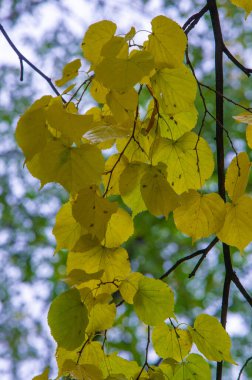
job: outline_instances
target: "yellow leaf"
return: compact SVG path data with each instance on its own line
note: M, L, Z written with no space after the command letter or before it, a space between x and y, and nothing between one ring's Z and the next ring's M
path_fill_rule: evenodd
M21 148L25 156L27 161L31 160L35 154L43 150L45 146L50 135L46 123L46 109L49 104L52 97L50 96L45 96L40 99L34 102L30 108L22 115L18 122L17 127L15 134L16 139L18 144Z
M104 272L105 271L101 270L95 273L86 273L85 271L78 269L73 269L68 275L65 281L69 286L79 285L89 281L93 279L100 279L102 276Z
M110 57L127 58L128 54L128 45L123 37L115 36L114 36L102 47L101 54L104 57Z
M246 135L247 143L250 149L252 149L252 125L248 125L246 129Z
M192 237L193 242L201 238L211 236L209 235L214 234L220 230L224 223L226 212L225 204L222 198L216 193L212 193L203 195L194 190L190 190L186 193L182 194L180 198L181 206L174 211L174 220L177 228L184 233Z
M163 216L168 217L169 213L176 208L179 204L179 197L174 191L168 183L166 177L166 170L160 165L155 167L151 166L146 167L145 173L142 177L140 182L141 194L145 204L150 213L156 216L165 215Z
M156 140L153 145L152 151L153 153L152 162L155 166L160 162L167 164L167 172L168 174L167 179L170 184L177 193L180 194L191 189L198 189L202 187L207 179L211 176L214 168L213 154L207 142L203 138L199 137L193 132L188 132L179 139L175 141L162 138Z
M94 78L92 81L90 88L90 93L94 99L95 100L99 103L106 103L106 96L109 91L108 89L104 87L101 83Z
M149 325L153 325L153 326L161 324L163 321L169 317L173 317L174 299L173 293L171 289L162 281L151 278L143 277L138 283L138 289L133 299L134 309L140 320Z
M84 138L94 144L106 142L110 142L112 138L113 139L122 139L129 135L129 129L122 126L122 125L115 123L117 124L108 124L105 122L98 122L93 125L93 126L89 131L84 134Z
M62 369L63 374L70 376L76 380L82 380L86 379L91 380L103 380L103 378L101 370L96 366L92 364L81 364L77 363L72 360L67 359L63 364Z
M93 116L91 115L80 115L73 113L69 112L68 108L65 108L60 97L53 99L50 104L47 110L46 115L47 120L50 126L61 133L66 137L72 142L80 143L81 138L85 132L92 128Z
M232 3L237 6L243 8L246 12L246 16L248 16L252 10L252 4L251 0L231 0Z
M195 320L193 328L189 327L188 328L193 340L196 345L198 349L207 359L217 361L219 362L223 360L227 361L233 364L236 364L232 358L230 353L231 345L231 340L229 336L219 321L214 317L210 316L206 314L199 314Z
M134 120L134 111L136 110L138 102L138 95L135 89L131 88L126 92L122 93L118 93L117 91L112 90L108 93L106 97L106 101L114 117L117 122L122 123L129 120L130 119Z
M172 376L172 380L211 380L211 374L210 367L206 360L203 359L203 357L197 354L191 354L186 358L187 359L175 367L175 374L173 378Z
M164 358L171 358L177 361L181 361L190 352L192 345L192 339L188 331L180 329L171 328L167 326L164 322L162 325L154 327L152 335L152 340L154 348L156 352L160 357Z
M113 37L116 31L116 24L112 22L107 20L102 21L98 22L91 25L86 32L82 42L82 48L84 57L92 63L96 64L100 61L101 57L101 50L104 45Z
M142 177L146 169L146 165L141 163L133 163L128 165L122 173L120 177L119 186L121 196L125 204L130 207L132 211L132 215L134 216L143 211L147 209L141 194L140 183Z
M170 19L162 15L161 15L154 18L151 23L152 25L152 33L148 36L149 41L146 43L145 48L153 55L155 63L155 67L158 68L167 67L172 68L180 66L182 63L184 55L187 42L186 36L182 29L177 23Z
M125 59L113 57L104 58L95 69L96 79L102 83L106 87L112 90L115 90L119 92L126 92L136 84L141 81L144 76L149 74L153 67L153 59L150 53L143 51L138 51L134 54Z
M116 306L114 303L108 304L111 302L112 298L110 295L102 293L104 294L100 294L95 298L94 298L92 302L89 306L89 323L86 330L88 334L93 333L100 331L106 330L112 327L115 319L116 313Z
M105 173L102 178L104 186L104 187L107 191L108 196L109 195L116 195L120 194L119 185L119 178L121 174L126 167L128 163L128 162L127 158L123 155L121 157L119 153L114 155L113 155L108 158L105 164ZM113 170L112 174L111 174L110 170Z
M50 182L58 182L69 192L74 193L87 186L98 183L104 170L104 159L99 149L88 144L84 144L79 147L69 147L56 140L50 140L42 151L34 156L32 160L27 163L27 167L33 176L37 178L41 181L41 187Z
M38 375L32 378L34 379L31 380L48 380L49 378L49 367L46 367L42 374Z
M73 79L78 75L78 71L81 66L81 62L80 59L76 59L66 64L63 69L62 77L59 79L55 81L55 84L60 87L62 86L69 81Z
M94 279L85 283L85 287L92 289L96 289L94 294L107 293L112 293L118 290L118 287L113 282L118 284L126 278L130 272L130 265L127 251L123 248L108 248L101 246L97 246L85 252L71 252L68 254L67 265L67 273L70 273L74 269L78 269L83 270L88 273L96 273L102 270L104 271L100 281ZM96 288L101 282L105 284Z
M152 86L154 95L157 99L161 108L165 114L175 114L181 112L185 112L190 111L194 108L193 104L196 96L197 88L197 84L195 79L192 73L186 66L182 65L181 67L173 69L169 69L167 68L159 70L157 72L151 79Z
M135 37L136 31L135 27L131 27L130 31L126 34L125 35L125 40L128 41L132 39L133 39L134 35Z
M138 284L139 280L144 276L141 273L137 272L132 272L120 283L119 288L122 297L127 303L132 304L133 304L133 299L138 288Z
M81 236L81 228L80 224L76 222L72 215L72 202L68 202L63 205L59 211L56 216L56 221L52 232L56 238L57 244L55 251L56 252L63 248L66 249L72 249Z
M236 202L239 197L244 194L246 189L249 177L249 173L251 165L249 158L246 152L242 152L237 155L233 159L230 165L227 170L225 182L225 187L228 194L232 201Z
M252 211L252 198L247 195L243 195L233 204L227 204L227 212L224 224L221 230L217 234L218 238L225 243L229 245L237 247L241 252L252 240L252 217L251 219Z
M77 198L73 205L72 211L74 217L88 232L90 234L94 237L97 237L100 241L104 238L106 231L108 222L112 214L116 212L118 207L117 202L111 202L104 198L97 195L95 186L91 186L88 188L82 189L79 193Z
M243 113L245 114L236 115L238 116L233 116L234 119L238 121L243 123L252 124L252 113ZM236 0L231 0L231 1L235 1ZM238 1L240 0L237 0Z
M105 235L104 241L102 242L106 247L110 248L114 248L118 247L129 239L129 238L134 232L134 226L133 221L130 215L126 211L119 207L116 212L112 214L110 219L107 225L107 229Z
M118 356L117 357L117 353L111 353L113 354L104 356L104 360L101 364L101 369L103 373L105 379L110 375L114 375L119 374L117 375L123 374L127 380L130 380L134 378L139 373L141 369L135 361L130 361ZM114 379L122 379L119 376Z

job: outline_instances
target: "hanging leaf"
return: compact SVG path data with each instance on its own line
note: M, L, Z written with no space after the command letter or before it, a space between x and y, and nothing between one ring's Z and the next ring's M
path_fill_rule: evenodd
M31 380L48 380L49 378L49 367L46 367L42 374L39 375L32 378L34 379Z
M144 276L141 273L137 272L132 272L120 283L119 288L122 297L127 303L132 304L133 304L133 300L136 293L138 289L138 284L139 280Z
M92 300L91 305L88 306L89 312L89 323L86 330L88 334L93 333L104 330L106 330L112 327L115 319L116 313L116 305L113 303L108 303L112 301L112 297L108 294L99 294L96 298Z
M176 369L174 377L172 377L172 380L211 380L211 373L209 365L204 359L203 357L197 354L190 354L186 359L186 360L179 364Z
M105 236L103 243L106 247L110 248L114 248L118 247L129 239L129 238L134 232L134 226L133 221L130 215L126 211L119 207L116 212L112 214L110 219L107 225Z
M246 12L246 18L249 15L252 10L252 5L251 0L231 0L232 3L237 6L243 8Z
M235 203L241 195L243 195L246 189L249 177L249 173L251 165L248 155L244 152L240 152L238 156L235 156L232 161L227 170L225 182L225 188L229 196Z
M80 59L76 59L66 64L63 69L62 77L59 79L55 81L55 84L60 87L62 86L69 81L73 79L78 75L78 71L81 66L81 62Z

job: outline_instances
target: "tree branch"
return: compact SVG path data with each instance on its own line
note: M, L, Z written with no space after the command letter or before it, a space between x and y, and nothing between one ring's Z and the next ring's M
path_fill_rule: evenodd
M206 4L201 10L190 17L184 24L182 28L184 30L185 34L188 34L196 25L203 16L208 10L208 5Z
M191 278L195 275L202 262L203 262L209 252L216 244L219 240L216 236L208 246L205 249L201 250L205 252L202 252L202 256L201 257L195 266L193 270L189 275L188 277Z
M233 271L232 276L232 281L236 286L239 290L240 292L244 297L251 307L252 307L252 298L245 289L241 283L238 277L235 272L236 271Z
M54 85L51 79L32 63L20 52L12 41L7 33L4 28L2 24L0 24L0 30L7 41L8 43L17 55L19 59L20 63L20 80L23 81L24 71L23 61L24 62L25 62L36 72L47 81L47 82L53 90L57 96L60 96L60 94L56 87ZM64 98L61 99L65 102Z
M228 58L242 71L243 71L249 78L252 72L252 69L248 68L243 65L236 59L223 42L223 46L222 47L223 51Z
M239 373L237 380L240 380L241 378L242 373L245 367L246 367L250 360L252 360L252 356L250 357L246 360Z

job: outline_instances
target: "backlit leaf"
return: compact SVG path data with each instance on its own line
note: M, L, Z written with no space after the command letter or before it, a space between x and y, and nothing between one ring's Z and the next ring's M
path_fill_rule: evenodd
M103 243L106 247L111 248L119 247L122 244L129 239L129 238L134 232L134 226L133 221L130 215L126 211L119 207L116 212L112 214L110 219L107 225L105 236Z
M176 141L160 138L154 142L152 151L153 153L152 162L155 166L160 162L167 164L167 179L170 184L177 193L180 194L191 189L198 189L202 187L207 179L211 176L214 168L213 154L207 142L203 138L199 137L193 132L188 132Z
M176 328L176 329L170 327L163 323L162 325L154 327L152 336L152 340L154 348L156 352L160 357L165 358L171 358L177 361L181 361L190 351L192 346L192 339L188 331Z
M138 102L138 95L135 89L131 88L126 92L122 93L118 93L117 91L112 90L107 94L106 99L108 105L114 117L117 122L123 122L128 121L131 117L133 120L134 116L134 112L136 109Z
M180 200L181 204L174 212L174 220L177 228L184 233L192 237L193 242L203 237L207 237L219 231L223 225L226 213L225 203L221 197L216 193L212 193L204 195L194 190L189 190L189 191L181 195Z
M141 273L137 272L132 272L120 283L119 288L122 297L127 303L132 304L133 304L133 299L138 289L138 284L139 280L144 276Z
M232 3L237 6L243 8L246 12L247 17L252 10L252 5L251 0L231 0Z
M139 373L141 369L135 361L130 361L123 358L119 356L117 356L117 353L113 353L113 354L105 356L103 362L101 363L101 367L103 374L105 378L110 375L121 374L123 374L127 380L129 380L133 379L135 375ZM120 377L117 378L120 379Z
M49 367L46 367L42 374L38 375L32 378L34 379L31 380L48 380L49 378Z
M252 149L252 125L248 125L246 129L246 135L247 143L250 149Z
M179 364L176 369L174 377L172 377L172 380L211 380L211 373L209 365L205 359L201 356L197 354L190 354L186 359L186 360Z
M237 247L241 252L252 240L252 217L251 219L252 211L252 198L247 195L243 195L233 204L228 203L226 206L227 208L227 212L224 224L221 230L217 234L218 238L225 243L229 245Z
M152 32L148 38L149 40L146 44L146 50L150 51L154 58L155 63L155 67L159 68L163 67L167 67L171 68L180 66L182 63L187 42L186 36L182 29L177 23L170 19L162 15L161 15L154 18L151 23L152 25Z
M62 77L59 79L55 81L55 84L60 87L62 86L69 81L73 79L78 75L78 71L81 66L81 62L80 59L76 59L66 64L63 69Z
M113 155L108 158L105 164L105 173L102 178L103 179L104 187L107 191L108 196L109 195L116 195L120 194L119 185L119 179L121 174L124 170L126 167L128 163L128 159L123 155L121 156L118 152L118 154ZM112 169L114 171L111 173Z
M67 349L72 350L78 347L84 340L85 334L85 330L88 324L88 312L86 307L81 301L80 295L77 289L71 289L64 292L54 299L50 307L48 315L48 322L52 335L58 344L58 345Z
M239 197L244 194L246 189L249 177L249 173L251 165L249 158L246 152L242 152L237 155L233 159L227 170L225 182L225 187L228 194L232 201L236 202Z
M160 280L144 277L138 282L138 289L134 297L133 301L134 305L134 309L140 320L149 325L156 325L160 324L167 318L173 316L174 298L172 290L165 283Z
M93 301L91 305L88 307L89 311L88 318L89 316L89 323L86 329L88 334L94 332L100 331L108 329L112 327L115 319L116 313L116 305L113 303L108 304L112 299L110 295L106 294L99 294Z
M219 362L223 360L227 361L231 363L235 364L234 360L232 359L230 351L231 347L231 341L229 336L219 321L215 317L204 314L199 314L195 320L193 328L189 327L188 328L192 337L193 341L196 345L198 349L207 359L217 361Z

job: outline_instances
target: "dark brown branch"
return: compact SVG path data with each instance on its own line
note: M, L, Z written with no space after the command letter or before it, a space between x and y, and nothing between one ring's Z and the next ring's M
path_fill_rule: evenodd
M188 34L196 25L203 16L208 10L208 5L206 4L201 10L190 17L184 24L182 28L184 30L185 34Z
M5 30L2 24L0 24L0 30L7 41L8 43L17 55L19 59L20 63L20 80L23 81L24 71L23 61L24 62L25 62L36 72L42 77L46 80L57 96L60 96L60 94L56 87L54 85L51 79L26 58L17 48L10 38L6 31ZM62 100L65 102L63 98Z
M237 380L240 380L241 378L242 373L245 367L246 367L250 360L252 360L252 356L250 357L246 360L239 373Z
M249 78L252 72L252 69L246 67L239 62L233 55L229 50L223 42L222 50L223 48L223 51L228 58L242 71L243 71Z
M202 255L199 260L195 266L193 270L189 275L188 277L191 278L195 275L198 269L204 260L211 249L215 246L219 239L217 237L212 240L212 241L204 250L203 248L204 253L203 251Z
M145 361L136 379L136 380L140 379L140 377L143 371L146 366L149 367L148 362L148 353L150 342L150 327L148 324L148 329L147 340L145 356Z
M252 308L252 298L245 289L241 283L238 277L234 271L233 270L232 277L232 281L236 286L239 290L240 292Z
M181 264L185 261L187 261L191 259L200 255L206 255L214 246L218 241L218 238L215 238L206 248L202 249L199 250L178 260L172 267L161 276L160 275L159 279L162 280L166 277L167 277ZM189 276L190 278L190 275Z

